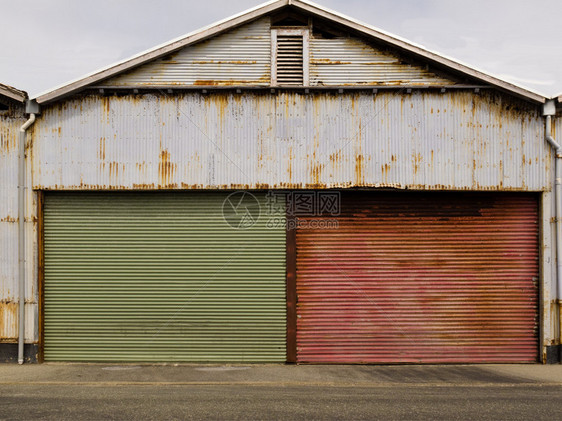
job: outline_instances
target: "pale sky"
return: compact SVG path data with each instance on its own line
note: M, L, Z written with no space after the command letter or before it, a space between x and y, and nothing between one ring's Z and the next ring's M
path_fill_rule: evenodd
M157 45L262 3L251 0L207 0L203 1L181 0L0 0L0 14L2 18L2 34L0 38L0 82L28 92L32 97L39 93ZM476 68L548 96L553 96L562 92L562 45L559 24L562 14L562 0L321 0L316 3L419 44Z

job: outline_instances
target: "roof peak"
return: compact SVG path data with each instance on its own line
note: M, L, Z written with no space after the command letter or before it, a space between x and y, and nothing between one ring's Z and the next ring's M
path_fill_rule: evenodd
M274 0L262 4L179 37L123 60L40 94L35 97L38 103L46 103L54 101L78 91L101 80L111 77L190 45L209 38L269 14L285 7L289 6L306 13L339 24L364 36L372 38L423 59L437 64L449 70L463 74L512 94L537 103L544 103L547 98L543 95L471 67L458 61L432 51L422 46L329 9L307 0Z

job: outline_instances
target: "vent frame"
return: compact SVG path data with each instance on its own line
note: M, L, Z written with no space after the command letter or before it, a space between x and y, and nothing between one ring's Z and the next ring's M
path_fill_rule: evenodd
M309 60L310 62L309 45L310 32L309 28L300 28L276 28L271 30L271 85L276 87L289 86L300 86L309 87ZM302 69L303 77L302 84L290 83L285 84L279 83L278 76L278 37L282 36L302 36Z

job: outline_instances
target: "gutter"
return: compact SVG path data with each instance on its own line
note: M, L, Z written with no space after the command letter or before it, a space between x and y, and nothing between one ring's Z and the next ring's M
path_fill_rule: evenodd
M18 364L24 364L25 320L25 282L26 278L25 233L26 197L26 130L35 122L36 118L35 113L30 113L29 119L21 126L19 134L19 148L18 171L18 236L19 288L19 308L18 331Z
M557 332L559 340L562 340L562 328L561 324L562 320L562 145L555 140L552 135L552 118L556 113L556 106L554 100L548 100L543 107L543 115L546 119L545 124L545 138L555 151L555 188L554 192L555 198L556 249L556 301L558 309L558 320L559 332Z

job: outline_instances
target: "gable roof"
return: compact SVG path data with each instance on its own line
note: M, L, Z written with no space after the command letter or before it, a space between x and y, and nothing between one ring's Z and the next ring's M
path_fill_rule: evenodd
M512 94L537 103L544 103L547 98L540 94L503 80L444 56L428 50L422 47L369 25L361 23L351 18L305 0L273 0L188 34L87 75L39 95L35 98L39 104L51 102L78 91L97 82L124 72L155 59L162 57L192 44L209 38L249 22L285 7L290 6L296 10L334 22L367 37L380 41L430 62L437 64L448 70L462 74Z
M26 92L19 90L8 85L0 84L0 96L3 96L22 103L26 100L27 96Z

